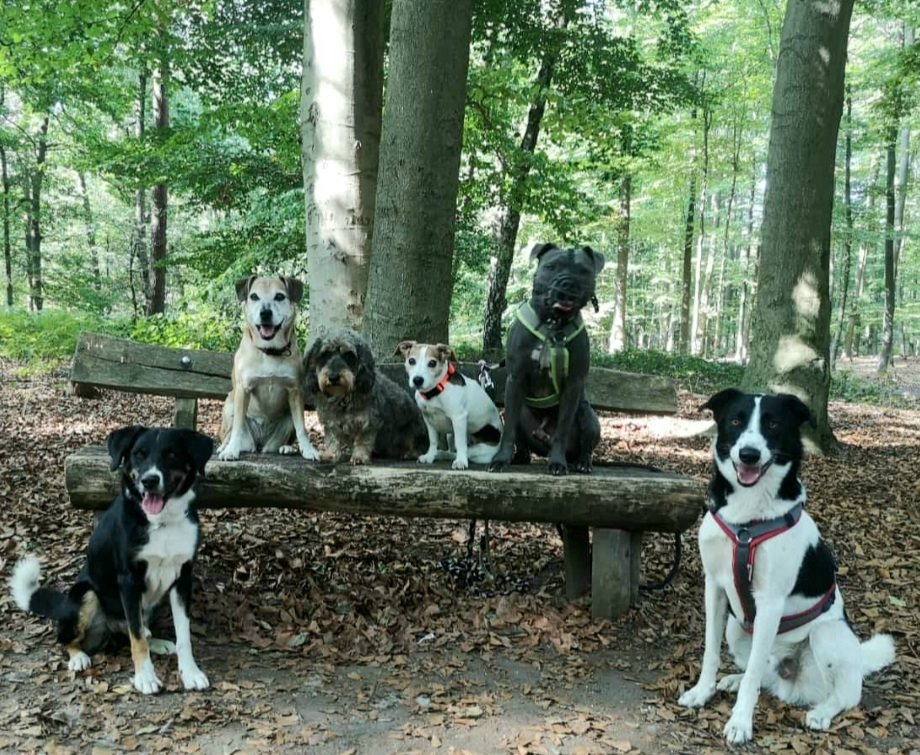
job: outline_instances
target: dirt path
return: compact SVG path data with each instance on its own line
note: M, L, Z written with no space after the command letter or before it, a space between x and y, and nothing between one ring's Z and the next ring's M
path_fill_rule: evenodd
M440 561L462 554L463 523L318 515L267 510L206 512L193 627L199 660L214 685L205 693L181 693L173 657L155 660L168 689L156 698L143 698L131 690L128 652L100 658L88 673L69 674L47 622L21 614L4 593L0 598L0 750L34 752L299 752L334 753L478 752L482 753L723 752L721 732L731 701L722 695L704 712L686 712L673 703L697 672L702 643L702 595L692 532L688 533L685 563L675 586L643 597L639 606L614 623L592 621L586 604L568 604L562 599L561 545L552 526L495 525L492 552L500 582L471 589L456 585ZM835 404L831 409L843 447L838 458L809 460L805 473L811 492L809 508L837 552L850 617L861 636L884 629L897 635L898 665L868 681L862 708L840 717L829 734L804 730L804 712L765 698L757 711L755 737L760 750L806 752L910 752L920 738L920 660L917 653L920 594L914 583L920 562L915 463L920 445L920 412ZM50 582L65 582L74 576L93 518L68 508L60 468L65 454L127 422L164 423L170 419L167 401L112 394L92 402L71 397L63 380L14 381L8 368L0 373L0 456L0 577L5 582L14 561L28 551L42 555ZM689 404L680 422L612 417L604 419L603 459L649 463L704 477L708 467L707 440L688 434L696 426ZM645 581L664 573L672 556L669 538L650 538L644 547ZM217 406L202 408L204 429L214 432ZM157 626L157 635L172 636L168 615Z

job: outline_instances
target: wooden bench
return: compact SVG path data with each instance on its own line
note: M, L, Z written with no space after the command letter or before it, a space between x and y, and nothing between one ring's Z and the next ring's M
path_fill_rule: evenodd
M549 476L543 465L517 466L496 475L481 469L458 471L441 466L387 463L364 467L308 463L297 457L246 455L237 462L209 461L206 477L199 482L199 502L203 508L274 507L374 515L562 523L566 593L573 600L592 589L592 614L610 618L621 613L637 600L642 532L680 533L692 526L704 509L704 484L688 477L631 466L599 466L592 475ZM198 398L225 399L230 385L232 354L151 346L85 332L79 337L71 373L73 385L175 397L177 426L195 427ZM592 367L588 382L588 397L597 409L670 415L676 412L676 391L670 380ZM109 471L108 453L100 446L88 446L65 460L66 489L75 508L103 510L118 492L118 475ZM402 363L381 366L392 378L406 382ZM492 373L500 400L504 385L503 370ZM460 370L474 378L478 372L476 364L462 364Z

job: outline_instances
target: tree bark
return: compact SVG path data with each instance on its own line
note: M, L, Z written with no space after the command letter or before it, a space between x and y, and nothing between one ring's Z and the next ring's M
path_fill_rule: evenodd
M8 307L12 307L14 302L13 293L12 260L12 249L10 231L10 200L11 184L9 176L6 151L4 146L0 143L0 176L3 195L2 208L3 218L2 225L4 262L6 281L6 301Z
M497 243L497 253L491 262L487 284L486 308L484 318L483 350L486 355L497 358L502 352L502 316L507 305L506 294L522 213L526 203L529 176L546 106L547 94L550 88L558 54L558 45L551 41L546 47L535 81L535 97L529 108L526 126L518 151L513 160L511 182L500 213ZM564 15L560 15L555 26L562 31L569 22Z
M78 171L78 178L81 190L82 205L84 217L85 233L92 267L93 281L93 286L97 291L101 289L101 278L98 247L97 249L96 240L95 228L91 205L88 193L85 175L83 171Z
M147 310L147 315L160 314L165 311L166 283L168 188L164 181L154 185L152 196L151 239L151 253L150 258L152 285ZM164 53L160 58L159 67L154 73L153 92L154 124L157 132L164 133L169 129L168 83L169 79L168 63Z
M836 446L828 418L830 324L829 277L830 235L834 194L834 169L837 135L843 104L846 51L853 0L845 0L832 4L817 0L804 0L788 3L782 31L773 98L758 292L751 338L751 358L742 383L748 389L795 393L808 404L816 421L816 431L804 430L819 448L828 452Z
M681 354L688 354L690 350L690 343L692 275L692 259L695 222L696 175L693 155L690 157L691 170L685 226L682 263L682 276L680 322L680 332L678 348ZM691 117L695 118L695 110Z
M852 250L854 223L853 218L851 180L852 154L852 101L848 90L846 101L845 163L844 186L844 198L845 232L843 244L843 255L841 277L840 311L838 325L831 353L831 367L835 366L841 343L844 329L845 316L847 309L849 289L849 281L852 263Z
M392 11L388 83L382 130L376 217L363 330L377 356L390 355L398 342L409 337L429 342L448 342L454 228L472 16L471 0L394 0Z
M752 279L757 276L752 274L752 266L756 248L754 238L754 211L756 195L757 178L755 162L749 199L747 222L747 242L742 263L742 279L739 300L738 327L736 332L735 359L741 364L745 363L748 353L748 341L747 337L751 306L750 301L752 297Z
M619 216L617 226L617 265L614 310L608 350L612 354L627 348L626 314L630 231L631 208L631 176L627 174L621 180L619 198Z
M895 183L898 128L896 124L891 124L886 133L886 206L884 252L884 304L881 339L881 345L877 369L878 373L885 373L890 366L893 346L896 283L895 274Z
M859 339L860 319L859 304L863 296L865 283L865 275L868 258L869 248L868 243L864 241L860 245L858 257L854 294L851 298L851 303L844 346L845 355L850 359L859 354ZM869 199L868 204L867 217L874 218L875 214L876 196L875 188L879 176L881 160L876 158L873 163L867 190Z
M145 311L149 304L152 294L150 283L150 266L147 249L147 222L146 191L144 187L138 187L135 192L135 220L133 256L136 258L141 279ZM139 143L143 142L145 131L147 85L147 72L143 69L138 76L138 93L135 114L136 118L135 127L135 135ZM132 294L135 288L132 279Z
M41 124L35 144L35 164L28 181L27 252L30 259L29 267L30 273L30 306L36 311L43 311L43 286L41 241L42 243L41 220L41 195L45 171L48 144L47 139L50 117L45 116Z
M695 277L691 330L691 353L695 355L700 353L700 335L699 331L701 298L703 286L703 247L705 239L705 207L707 195L709 152L708 144L710 127L712 120L712 114L708 107L703 108L703 162L700 186L699 211L699 233L696 240Z
M374 221L382 110L384 31L383 0L360 2L353 0L305 0L304 60L300 117L302 162L306 210L306 240L309 292L311 337L346 328L360 330L364 313Z

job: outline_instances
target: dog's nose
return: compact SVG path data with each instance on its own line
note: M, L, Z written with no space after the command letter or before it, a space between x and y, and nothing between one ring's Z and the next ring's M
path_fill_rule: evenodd
M328 383L332 385L337 385L340 381L340 375L337 373L330 373L328 376Z
M144 475L140 479L140 481L145 490L152 490L158 488L160 484L160 476L155 473L149 473Z
M273 319L272 313L269 308L263 308L260 312L260 318L262 322L271 323Z
M752 447L744 447L739 450L739 458L742 463L751 465L759 463L761 458L761 454L760 450Z
M412 382L414 386L419 387L424 383L424 378L421 376L415 376L412 378Z

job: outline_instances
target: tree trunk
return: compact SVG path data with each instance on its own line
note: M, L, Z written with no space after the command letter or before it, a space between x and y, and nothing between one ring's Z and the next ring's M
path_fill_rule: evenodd
M696 184L696 176L693 157L691 155L691 172L685 226L682 265L682 276L680 322L679 350L680 354L688 354L690 350L691 302L692 280L692 259L695 218Z
M884 305L882 327L882 337L877 370L881 374L887 371L890 365L892 353L894 329L895 297L896 290L894 245L895 223L895 192L896 152L898 129L897 124L891 124L886 133L886 205L884 255Z
M377 355L390 355L399 341L409 337L430 342L448 341L454 229L471 28L472 0L393 0L388 81L382 131L376 218L363 329Z
M151 295L147 309L147 315L160 314L165 311L167 239L167 218L168 190L165 181L154 185L152 196L151 239L151 254L150 259L152 283ZM165 133L169 128L168 84L169 78L168 64L164 53L160 60L159 67L154 73L153 91L154 123L157 132Z
M96 245L95 225L94 224L90 200L88 194L85 175L82 171L78 171L78 176L81 192L84 219L85 231L92 269L93 279L93 286L98 292L101 288L101 279L98 249Z
M137 261L141 279L145 310L149 305L152 293L150 283L150 266L147 250L147 222L146 191L144 187L138 187L135 192L135 220L133 256ZM147 72L143 69L138 76L138 95L136 103L136 112L135 135L139 144L143 142L145 131L146 103L147 89ZM134 283L132 277L132 294L134 291Z
M831 367L835 366L843 334L845 317L847 309L852 258L852 249L854 225L853 220L851 182L852 148L852 101L848 90L846 105L845 160L844 193L844 209L846 230L844 236L841 281L840 311L838 325L831 353Z
M615 303L608 350L611 354L625 349L627 345L626 326L626 313L629 249L631 189L631 176L627 174L621 180L619 199L619 215L617 227L617 265Z
M816 421L816 430L804 429L819 448L828 452L836 445L828 420L830 322L829 279L830 235L834 194L834 169L837 135L843 103L847 39L854 0L831 4L818 0L803 0L787 4L781 39L773 97L758 292L751 338L751 358L743 380L744 388L794 393L809 405Z
M703 109L703 161L699 205L699 233L696 244L695 273L695 280L691 332L691 353L695 355L700 353L700 311L704 277L703 272L703 247L705 239L705 208L708 184L709 150L708 145L712 114L708 108Z
M43 311L43 288L41 243L42 239L41 226L41 197L47 152L47 137L49 125L49 116L44 116L36 142L35 164L28 182L29 189L28 230L27 252L30 258L30 306L36 311Z
M713 192L710 198L713 223L713 231L706 244L707 250L706 261L701 284L698 305L699 310L697 326L698 328L697 353L704 357L708 356L707 351L707 335L711 294L715 264L715 257L717 253L717 234L720 221L719 212L719 201L718 192Z
M353 0L305 0L304 59L300 119L302 160L306 210L306 242L309 290L311 337L346 328L360 330L363 318L373 233L382 109L384 28L383 0L360 2Z
M3 218L2 225L4 262L6 281L6 302L8 307L12 307L14 302L13 295L12 256L12 250L10 232L10 195L11 187L8 170L6 150L4 146L0 143L0 175L3 194L2 208Z
M747 242L742 263L742 278L739 302L738 327L736 333L735 358L740 365L745 363L748 353L748 341L747 337L751 306L749 302L752 298L752 280L757 276L751 272L756 248L754 240L754 211L756 195L757 178L755 161L749 200L747 223Z
M497 253L491 262L487 284L486 308L484 318L483 350L486 355L497 357L502 353L502 316L507 305L506 294L520 224L521 214L526 204L528 180L546 106L547 94L551 85L559 47L551 42L545 46L542 60L536 76L535 97L529 108L526 127L517 153L513 158L511 182L507 195L503 199L497 239ZM564 29L568 22L563 14L556 22L557 29Z
M849 360L859 353L859 341L860 319L859 304L864 292L865 275L868 258L868 243L864 241L860 245L857 266L854 294L851 298L851 304L844 347L845 354ZM881 161L877 158L873 163L867 190L869 196L867 217L874 218L875 214L876 197L875 186L878 180Z

